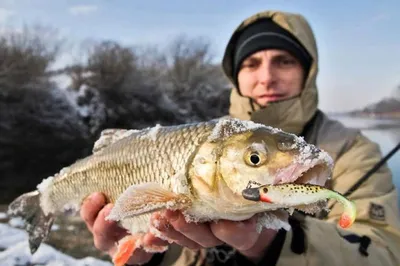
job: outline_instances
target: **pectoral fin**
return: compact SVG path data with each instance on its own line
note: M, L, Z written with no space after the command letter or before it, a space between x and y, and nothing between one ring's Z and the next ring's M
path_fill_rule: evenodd
M145 183L147 184L133 185L128 188L120 195L110 213L107 217L107 220L113 220L118 221L122 219L166 208L174 210L185 209L191 205L191 201L185 194L177 194L162 188L159 184L153 183Z

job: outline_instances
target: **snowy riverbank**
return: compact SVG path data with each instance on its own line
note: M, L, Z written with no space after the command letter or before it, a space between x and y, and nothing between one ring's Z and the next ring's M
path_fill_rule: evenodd
M110 262L100 260L93 257L86 257L81 259L77 259L70 256L59 251L47 244L42 244L38 250L34 255L31 255L29 250L27 233L21 229L21 221L18 219L11 219L6 223L0 223L0 266L16 266L27 265L31 266L35 265L48 266L65 266L69 265L78 266L112 266ZM0 220L7 218L6 214L0 211ZM53 227L53 230L57 230L57 227Z

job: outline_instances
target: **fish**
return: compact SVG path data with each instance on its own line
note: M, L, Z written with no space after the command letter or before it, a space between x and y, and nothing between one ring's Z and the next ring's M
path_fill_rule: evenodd
M115 265L123 265L135 249L141 247L150 252L161 252L167 250L168 246L160 248L145 246L137 236L150 232L162 237L161 233L150 222L151 214L164 209L179 210L188 222L204 222L222 220L241 221L256 215L260 215L258 228L287 228L287 224L279 213L279 206L268 205L264 202L250 201L243 197L242 191L252 183L264 184L296 183L322 185L332 177L333 160L328 153L307 142L303 138L266 125L228 117L199 122L165 126L157 125L142 129L104 129L93 146L92 154L78 160L45 179L32 191L24 193L10 203L8 211L9 216L17 216L25 220L25 229L28 233L30 250L33 255L41 244L48 236L56 215L77 213L83 201L93 192L102 192L113 206L106 219L117 223L132 234L117 243L117 252L112 259ZM301 204L301 197L296 204Z
M265 202L268 204L295 208L302 209L302 205L298 206L300 201L303 206L309 204L319 202L331 198L335 199L342 204L344 210L338 222L340 227L345 228L349 228L354 222L356 218L356 207L354 202L346 198L345 196L338 192L318 185L306 184L300 184L286 183L288 184L264 185L256 187L249 187L243 190L242 194L245 199L258 202Z

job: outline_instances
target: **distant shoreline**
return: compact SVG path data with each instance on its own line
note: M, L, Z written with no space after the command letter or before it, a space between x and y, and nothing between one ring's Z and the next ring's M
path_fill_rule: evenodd
M400 124L380 124L371 126L357 127L352 127L362 130L387 130L400 129Z
M387 119L396 121L398 120L400 124L400 112L380 113L368 113L364 112L360 113L359 112L355 113L351 112L342 112L338 113L330 112L332 113L327 113L331 116L335 116L357 118L374 119L372 120Z
M391 116L371 115L348 113L343 113L345 112L341 113L328 113L328 116L339 120L342 118L355 119L363 119L371 121L373 121L373 124L369 125L361 125L355 126L347 125L348 127L355 128L362 130L387 130L400 129L400 115L398 116Z

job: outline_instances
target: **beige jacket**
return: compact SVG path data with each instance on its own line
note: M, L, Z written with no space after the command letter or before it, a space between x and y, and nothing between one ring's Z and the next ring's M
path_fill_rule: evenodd
M357 216L354 224L351 228L344 230L336 225L342 211L340 204L335 204L327 216L314 217L297 214L292 223L292 230L285 233L283 246L273 252L278 259L272 265L298 266L337 265L360 265L364 266L371 265L400 265L400 217L396 191L390 170L384 165L352 193L348 198L354 201L357 207ZM315 38L309 25L301 15L272 11L267 11L255 15L243 21L235 31L227 47L223 60L223 68L227 76L232 80L231 58L232 43L235 39L237 33L244 26L264 17L269 17L296 36L313 57L314 61L303 91L300 97L261 108L248 99L239 95L236 90L232 89L230 115L242 119L248 119L277 127L296 134L304 134L306 140L329 152L334 159L335 163L332 181L329 186L339 192L344 193L381 159L381 155L378 145L370 141L358 131L348 129L338 122L331 120L321 112L317 112L318 98L316 80L318 69L318 56ZM164 265L217 265L216 261L207 263L205 250L197 252L173 246L162 256L161 264L154 260L151 264ZM231 261L230 265L244 265L243 261L234 256ZM333 201L328 203L328 207L332 205ZM309 126L305 128L307 122Z

